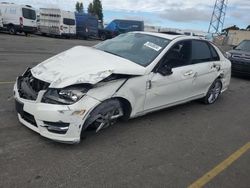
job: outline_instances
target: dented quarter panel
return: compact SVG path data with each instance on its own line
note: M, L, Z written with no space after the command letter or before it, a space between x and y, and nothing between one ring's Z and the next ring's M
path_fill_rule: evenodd
M83 83L95 84L114 73L116 74L139 75L144 75L146 70L147 69L130 61L125 59L90 47L77 46L66 51L47 60L42 63L31 69L33 76L37 78L46 82L51 83L50 88L62 88L71 85Z
M115 80L105 83L100 83L100 86L97 85L97 86L92 89L88 91L87 95L88 95L98 100L103 101L112 97L115 93L118 88L124 83L126 79L118 79L120 80Z
M142 76L138 76L131 78L129 78L126 82L126 79L122 79L114 81L112 81L100 87L97 87L91 90L86 94L98 100L103 101L108 99L117 97L126 99L131 105L133 108L132 107L131 117L135 116L138 113L144 110L146 83L148 76L149 75L146 75ZM125 82L124 86L122 84ZM118 87L122 86L120 89ZM118 91L116 90L119 89Z
M120 97L128 100L130 103L132 107L131 118L135 117L138 114L144 110L144 106L146 93L146 85L148 77L148 75L143 75L145 76L140 76L129 79L119 91L115 93L113 97Z

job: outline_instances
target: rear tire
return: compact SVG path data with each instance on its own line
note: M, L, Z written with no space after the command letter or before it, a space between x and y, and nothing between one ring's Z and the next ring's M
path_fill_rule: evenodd
M222 83L220 79L216 79L210 87L208 91L206 96L202 99L204 103L210 105L208 104L212 104L216 102L219 97L221 93L222 87Z

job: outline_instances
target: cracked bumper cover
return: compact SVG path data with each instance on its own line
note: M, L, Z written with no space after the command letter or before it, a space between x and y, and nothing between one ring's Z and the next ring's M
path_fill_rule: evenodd
M59 142L70 143L78 143L80 140L81 130L84 123L90 111L97 106L101 102L87 95L83 97L80 101L72 105L60 105L41 103L42 96L44 93L44 91L40 91L36 101L32 101L21 98L19 95L16 82L14 89L14 97L18 106L22 108L18 110L18 118L21 123L32 130L38 133L42 136ZM20 111L24 112L25 114L21 113Z

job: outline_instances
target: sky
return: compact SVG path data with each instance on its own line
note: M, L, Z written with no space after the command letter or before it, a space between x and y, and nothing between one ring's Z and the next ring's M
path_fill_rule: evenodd
M212 14L215 0L146 0L102 0L104 18L104 22L108 23L114 19L132 19L143 20L146 25L158 26L162 27L184 29L192 29L196 30L207 31ZM229 0L224 27L235 25L241 28L246 28L250 23L250 18L249 14L250 10L250 0ZM28 4L34 6L35 8L54 7L66 10L74 11L76 0L6 0L0 0L0 2L12 2L18 4ZM84 3L85 12L91 0L80 0L79 1Z

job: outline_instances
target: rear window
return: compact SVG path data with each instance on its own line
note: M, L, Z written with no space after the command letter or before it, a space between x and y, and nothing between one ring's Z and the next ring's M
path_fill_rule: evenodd
M26 19L35 20L36 20L36 12L34 10L26 8L22 8L23 17Z
M63 20L63 24L68 25L75 25L75 20L74 19L64 18Z
M219 61L220 59L219 55L218 54L212 45L209 45L209 46L211 50L212 60L215 61Z

